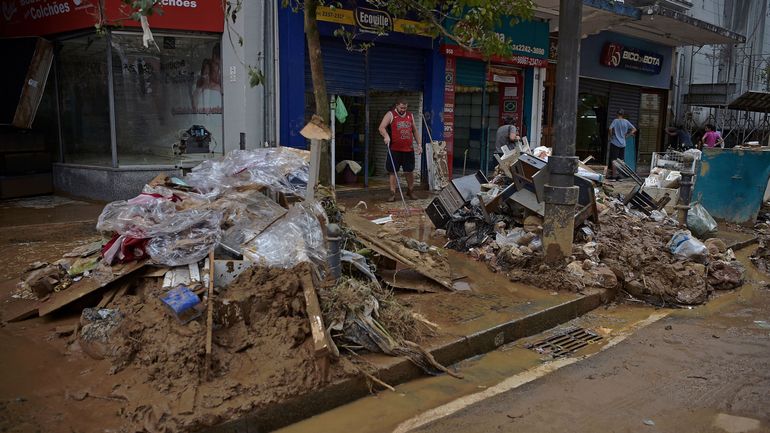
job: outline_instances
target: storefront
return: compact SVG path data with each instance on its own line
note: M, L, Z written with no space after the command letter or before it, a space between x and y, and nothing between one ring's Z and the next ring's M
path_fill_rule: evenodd
M407 100L421 134L426 137L423 118L427 120L435 139L440 139L441 92L443 84L443 63L437 55L433 39L427 36L413 33L420 27L418 21L393 17L386 11L373 8L368 2L350 0L343 2L343 8L319 7L318 14L322 59L327 90L330 99L337 96L341 98L349 114L344 123L337 121L335 125L335 143L336 163L345 160L354 160L364 168L357 180L367 186L369 176L385 176L386 146L377 130L384 115L401 96ZM305 149L308 143L298 132L316 110L309 61L301 15L285 7L281 12L280 44L283 55L281 61L281 144ZM351 41L346 41L335 34L342 27L356 37ZM419 156L416 166L420 167Z
M225 150L223 144L222 38L224 14L220 3L188 0L162 0L163 15L150 16L149 21L157 46L144 46L138 22L126 18L128 14L120 0L106 0L103 12L96 1L70 0L28 2L18 0L3 3L6 21L1 36L32 36L43 37L53 42L54 57L48 78L41 109L55 112L41 114L55 119L53 127L57 129L58 153L54 158L53 181L55 189L77 195L100 199L110 199L135 195L138 181L146 181L156 172L181 172L205 159L222 155ZM104 31L94 31L98 22Z
M543 95L543 81L548 60L548 24L540 21L524 21L513 25L505 25L498 31L513 40L513 55L509 57L494 57L485 60L480 53L447 43L440 48L445 58L444 115L444 134L454 172L460 174L481 169L485 172L492 168L491 157L494 151L496 129L510 118L523 136L527 136L532 145L539 145L541 123L540 118Z
M602 32L582 40L581 48L580 73L577 120L576 153L582 159L592 155L596 162L606 164L608 156L608 128L618 110L624 110L625 116L638 130L635 140L627 140L626 161L633 169L643 171L649 168L653 152L662 151L666 121L666 109L672 69L672 48L613 32Z

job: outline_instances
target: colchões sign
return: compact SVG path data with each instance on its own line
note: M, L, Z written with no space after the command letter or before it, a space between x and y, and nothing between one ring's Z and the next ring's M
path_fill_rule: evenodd
M663 55L631 47L627 47L615 42L607 42L603 48L600 61L602 65L613 68L622 68L652 74L660 74L663 62Z

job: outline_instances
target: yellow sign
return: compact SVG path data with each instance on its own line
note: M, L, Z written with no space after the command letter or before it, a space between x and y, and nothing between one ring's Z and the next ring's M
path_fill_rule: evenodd
M388 12L364 8L359 8L355 11L347 9L328 7L330 6L319 6L317 10L317 20L322 21L360 27L363 32L383 32L385 35L390 30L401 33L432 37L429 24L411 20L398 18L391 20Z
M352 10L328 7L329 6L319 6L317 9L317 20L349 25L355 25L354 15Z

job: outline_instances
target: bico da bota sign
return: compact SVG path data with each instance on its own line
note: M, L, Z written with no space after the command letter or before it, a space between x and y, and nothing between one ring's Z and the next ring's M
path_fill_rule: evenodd
M608 42L603 48L600 61L602 65L613 68L621 68L638 71L651 74L660 74L663 61L663 56L659 54L631 47L627 47L615 42Z

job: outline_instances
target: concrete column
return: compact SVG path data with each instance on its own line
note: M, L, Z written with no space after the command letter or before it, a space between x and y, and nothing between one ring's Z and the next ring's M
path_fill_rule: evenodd
M580 54L581 20L574 17L582 17L582 0L560 0L558 59L554 108L554 142L552 155L548 161L549 178L545 186L545 215L543 229L543 241L546 260L551 263L557 263L571 254L574 231L574 217L579 188L574 185L574 174L577 168L577 159L575 155L576 119L578 88L578 77Z
M265 37L273 37L264 33L264 2L243 2L241 10L234 23L227 18L222 39L222 64L224 103L224 151L228 152L239 148L240 134L245 133L246 148L251 149L262 146L265 140L264 112L267 101L264 86L251 87L248 72L247 65L251 65L266 73L263 55L265 51ZM239 44L239 34L243 39L243 45Z

